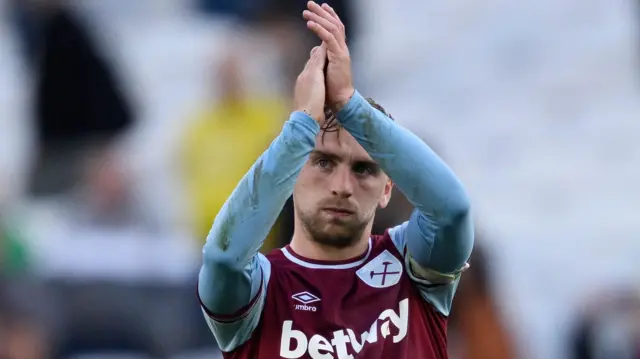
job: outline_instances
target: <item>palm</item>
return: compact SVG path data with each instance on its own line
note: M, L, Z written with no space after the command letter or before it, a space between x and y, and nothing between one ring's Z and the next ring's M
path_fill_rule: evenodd
M343 77L344 67L344 61L337 55L328 51L327 62L328 60L327 71L327 76L326 81L328 93L330 97L336 93L336 91L340 90L341 85L347 80ZM331 97L329 100L333 100Z
M298 76L294 93L294 99L296 110L307 112L310 116L318 121L323 120L326 93L325 88L325 77L323 73L323 69L325 65L327 56L326 51L323 47L318 46L313 50L309 60L301 74Z

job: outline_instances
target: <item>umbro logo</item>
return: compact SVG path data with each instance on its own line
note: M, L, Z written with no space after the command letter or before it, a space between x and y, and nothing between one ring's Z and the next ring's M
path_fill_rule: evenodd
M292 298L302 304L295 304L294 307L295 310L310 311L314 312L318 309L314 306L308 305L312 303L319 302L321 299L314 295L306 291L292 295Z
M292 298L301 303L305 304L309 304L315 302L320 301L320 298L310 293L305 291L306 292L301 292L293 295Z

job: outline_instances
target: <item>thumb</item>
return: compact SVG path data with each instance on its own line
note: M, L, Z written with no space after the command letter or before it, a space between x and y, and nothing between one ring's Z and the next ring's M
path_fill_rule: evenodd
M314 58L313 54L315 50L315 48L311 50L310 56L306 63L305 62L304 70L305 70L310 66L308 65L312 64Z

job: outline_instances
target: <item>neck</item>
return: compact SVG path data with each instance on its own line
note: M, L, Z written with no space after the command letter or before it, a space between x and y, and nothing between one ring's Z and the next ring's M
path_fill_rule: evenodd
M325 261L342 261L357 257L365 253L368 249L372 223L367 226L358 240L348 247L340 248L320 243L314 241L301 224L296 222L293 237L290 246L294 252L303 257L314 260Z

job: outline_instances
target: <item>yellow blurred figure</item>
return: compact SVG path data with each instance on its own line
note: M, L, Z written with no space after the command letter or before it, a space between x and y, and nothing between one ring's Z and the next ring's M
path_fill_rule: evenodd
M222 84L223 95L220 102L199 114L194 121L189 124L182 139L182 161L195 233L201 238L205 240L215 217L240 180L280 131L287 113L288 103L279 96L263 97L248 96L241 90L242 82L239 75L238 62L230 58L222 67L219 73ZM273 229L262 250L268 251L274 246L275 230Z

